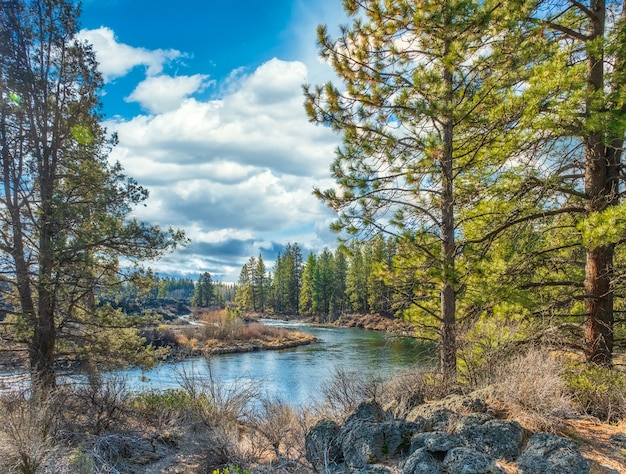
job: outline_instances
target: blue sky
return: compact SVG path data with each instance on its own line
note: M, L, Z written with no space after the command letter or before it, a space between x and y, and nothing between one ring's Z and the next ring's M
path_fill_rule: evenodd
M336 237L327 229L334 215L312 196L312 187L330 188L329 167L340 138L324 128L309 123L303 108L302 83L319 84L333 78L331 68L319 60L315 43L315 26L324 22L333 32L344 21L340 0L287 0L220 2L201 0L85 0L83 6L81 37L93 44L105 81L102 99L107 129L119 133L119 143L110 158L121 162L128 173L151 191L147 205L136 209L137 218L151 223L184 229L192 243L150 266L162 274L195 276L208 270L216 280L235 281L243 264L252 255L262 254L269 266L287 242L299 242L307 252L335 246Z

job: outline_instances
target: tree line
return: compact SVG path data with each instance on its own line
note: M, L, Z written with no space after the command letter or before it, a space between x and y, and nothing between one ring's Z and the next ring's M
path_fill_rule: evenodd
M317 316L326 321L332 320L342 313L354 312L393 315L397 310L392 287L386 283L386 273L391 268L392 262L398 249L395 238L378 235L368 242L353 242L347 246L339 246L334 252L326 248L317 255L311 252L304 261L299 244L288 244L284 252L278 255L272 269L267 268L262 256L252 257L243 265L236 287L234 303L241 311L270 312L287 315L298 315Z

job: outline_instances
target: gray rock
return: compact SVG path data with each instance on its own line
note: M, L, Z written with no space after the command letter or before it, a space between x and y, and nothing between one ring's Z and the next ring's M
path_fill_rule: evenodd
M380 423L364 422L353 421L351 424L345 426L340 436L343 457L347 466L353 469L362 468L369 464L373 464L383 460L395 454L403 444L404 440L398 423L393 421Z
M306 458L311 464L316 472L324 472L327 467L341 463L343 460L343 456L338 438L341 430L340 426L332 420L324 419L314 425L305 436L305 442Z
M419 449L424 448L425 446L426 439L434 433L431 432L419 432L412 436L411 441L409 452L412 453Z
M590 471L590 467L587 461L582 456L576 444L565 438L548 433L539 433L532 436L518 460L518 470L520 474L588 474Z
M611 443L618 447L626 449L626 434L623 434L619 433L614 435L610 438Z
M413 452L405 461L402 467L402 474L441 474L442 472L438 462L425 448L420 448Z
M407 417L407 421L416 422L421 418L426 419L425 431L447 431L449 427L454 425L460 417L457 413L445 408L439 408L429 407L429 405L423 405L412 411Z
M461 447L463 443L462 443L461 439L456 436L442 432L432 432L424 441L424 448L431 453L444 453L454 448Z
M366 421L376 423L382 422L390 419L390 417L376 400L370 400L360 403L353 413L348 416L344 423L345 426L358 421Z
M483 413L478 413L469 415L459 420L455 428L455 432L458 437L463 440L464 444L472 448L480 451L496 459L505 459L508 461L513 461L520 455L522 446L524 433L522 427L516 422L494 419L490 415Z
M459 447L450 450L446 455L443 464L449 474L496 474L498 471L495 461L483 453L469 448Z
M417 416L421 416L427 419L432 417L437 412L453 412L457 416L480 412L486 412L487 406L483 399L471 394L466 396L460 395L451 395L441 400L420 405L411 411L407 417L408 421L413 421Z

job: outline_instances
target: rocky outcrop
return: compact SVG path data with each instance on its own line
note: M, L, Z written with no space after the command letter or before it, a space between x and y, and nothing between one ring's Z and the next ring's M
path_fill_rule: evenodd
M518 460L518 470L520 474L585 474L590 472L590 468L588 463L582 456L575 443L567 439L548 433L538 433L531 437L524 451Z
M463 403L459 397L453 397L449 406L441 402L435 405L418 407L411 414L410 419L395 419L389 410L385 410L375 401L364 402L340 425L329 420L321 420L306 435L306 457L318 473L370 473L397 472L401 470L402 474L490 474L499 472L497 462L501 460L517 464L520 473L583 474L589 473L589 466L574 443L564 438L545 433L535 434L524 447L525 432L517 422L497 419L485 412L485 402ZM464 414L453 411L450 407L456 408ZM479 413L470 413L473 408Z

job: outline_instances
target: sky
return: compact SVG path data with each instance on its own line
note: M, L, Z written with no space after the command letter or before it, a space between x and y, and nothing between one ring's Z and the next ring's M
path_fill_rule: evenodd
M148 223L183 229L191 243L149 266L162 276L195 278L208 271L216 281L235 282L248 257L261 255L270 270L276 257L288 243L299 243L305 254L336 246L336 236L328 228L334 217L331 211L311 194L314 187L325 189L333 186L329 168L341 138L327 128L310 123L304 111L302 84L320 84L333 79L332 69L319 59L315 39L317 24L327 24L332 34L345 21L340 0L243 0L227 2L211 0L84 0L80 36L93 44L105 84L101 97L107 130L118 134L119 142L109 157L123 165L126 173L150 191L150 198L133 212L135 217Z

